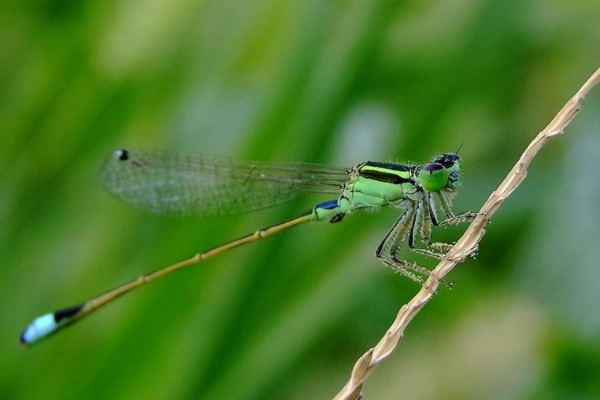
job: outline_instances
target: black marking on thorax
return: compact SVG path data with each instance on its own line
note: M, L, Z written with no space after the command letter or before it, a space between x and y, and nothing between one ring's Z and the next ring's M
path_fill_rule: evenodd
M414 167L409 165L383 162L368 161L363 164L363 166L371 166L379 168L383 168L398 171L410 171L414 169Z
M390 173L373 169L365 168L363 167L371 167L387 169L395 171L408 172L413 170L414 168L407 165L370 161L363 164L358 170L359 176L381 182L393 184L397 184L410 183L414 184L414 180L411 178L404 178L394 173Z

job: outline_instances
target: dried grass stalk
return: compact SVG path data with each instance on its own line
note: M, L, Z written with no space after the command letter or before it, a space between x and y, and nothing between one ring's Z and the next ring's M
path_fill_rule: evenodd
M414 317L433 296L439 284L440 279L444 278L455 267L473 252L484 235L484 229L491 217L501 205L522 182L527 174L527 169L532 160L541 148L552 138L561 134L574 117L580 110L582 101L587 94L600 80L600 69L597 69L581 88L564 106L544 130L538 134L526 149L518 161L501 184L489 197L474 220L462 236L449 252L446 259L442 260L432 272L429 278L419 292L406 304L402 306L394 322L376 346L370 349L356 362L349 380L340 392L335 396L334 400L350 400L362 398L362 388L368 376L382 360L389 356L396 348L407 326Z

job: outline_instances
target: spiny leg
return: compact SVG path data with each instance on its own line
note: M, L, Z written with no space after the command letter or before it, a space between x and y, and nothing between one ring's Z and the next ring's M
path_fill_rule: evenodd
M444 215L445 220L453 218L454 216L453 212L452 212L450 200L448 198L444 193L440 191L435 193L439 201L441 210Z
M376 257L386 265L405 276L417 282L428 289L429 289L425 284L425 280L419 274L429 278L431 271L414 263L399 259L397 255L401 249L401 245L408 233L409 236L408 241L414 244L417 214L417 203L412 203L394 224L388 232L378 247L376 253ZM440 282L445 283L442 279Z
M444 220L439 223L439 225L454 225L459 224L465 222L469 222L473 220L477 215L477 213L467 212L456 215L452 212L450 200L449 200L447 195L443 192L437 192L436 194L440 202L441 210L444 215Z
M413 239L408 241L409 248L416 253L440 260L447 259L446 254L453 246L453 244L431 241L431 224L436 226L440 225L435 212L435 206L430 193L425 193L422 199L417 204L417 214L411 230L411 238ZM421 227L420 231L421 237L421 241L427 248L425 249L417 248L414 241L416 226L420 220L421 222ZM452 218L458 218L453 216Z
M445 254L441 254L428 249L420 249L415 246L415 239L418 226L420 223L421 227L428 221L437 222L437 218L434 211L431 198L427 192L424 197L415 203L415 207L416 211L412 220L408 243L409 247L413 252L441 260L445 258ZM438 243L431 243L431 231L429 226L429 230L426 230L424 234L421 228L421 242L430 247L434 247L438 245ZM429 275L431 271L416 264L410 264L410 268ZM452 282L448 283L444 280L440 278L440 282L449 287L453 286ZM394 260L401 262L394 254Z
M441 226L456 225L467 222L472 222L478 215L478 213L469 212L465 212L457 215L446 216L446 219L442 221L439 225ZM447 253L453 246L453 244L443 243L433 243L429 246L436 249L442 252ZM469 251L468 256L473 257L477 255L478 250L478 246L476 245Z
M431 194L427 192L424 193L425 197L422 201L423 204L421 208L423 209L423 215L420 230L421 238L422 242L428 246L431 245L432 225L435 226L439 225L439 223L435 211L434 205L432 201Z
M395 271L406 277L407 277L425 287L425 280L420 276L410 271L410 263L402 260L398 260L397 262L393 262L383 259L380 260L387 266L390 267ZM402 264L402 266L399 266L398 263Z
M471 221L478 215L475 213L468 212L457 215L453 215L449 198L442 192L435 193L438 197L441 207L441 211L444 215L444 220L440 222L437 217L435 204L431 194L428 192L422 202L424 203L421 208L425 211L421 232L422 242L426 245L428 249L422 249L412 248L415 252L438 259L444 259L445 255L453 246L453 244L440 242L431 242L431 226L427 224L430 222L435 226L452 225ZM469 255L474 255L475 251Z
M450 202L446 196L443 192L439 192L438 194L442 208L445 218L439 225L442 226L453 225L457 225L466 222L471 222L477 217L478 213L469 212L465 212L458 215L453 214L450 208ZM453 246L452 244L442 243L432 243L430 247L436 248L445 253L447 253ZM475 257L478 250L478 246L476 246L469 252L468 256Z
M444 255L431 250L428 248L439 248L438 243L431 243L431 225L439 225L432 202L431 195L426 192L423 197L416 204L416 214L412 223L408 245L411 250L417 253L439 259L443 259ZM420 221L420 225L421 242L429 249L420 249L415 246L415 240L417 228Z
M406 236L412 228L415 215L415 207L412 203L398 219L390 229L378 247L375 254L377 258L381 260L385 265L389 266L398 272L423 285L425 280L412 272L416 272L428 275L429 271L422 267L397 259L396 253L400 251L400 246Z

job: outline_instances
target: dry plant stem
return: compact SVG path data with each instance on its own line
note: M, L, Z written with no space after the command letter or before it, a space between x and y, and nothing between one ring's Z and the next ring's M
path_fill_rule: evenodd
M394 322L377 345L361 356L354 366L350 379L333 400L343 400L360 399L362 395L362 388L368 376L380 362L391 354L397 346L404 333L405 328L415 316L433 296L439 284L439 280L443 278L459 263L469 256L477 246L485 233L484 229L491 217L505 200L521 183L527 175L527 168L536 154L552 137L562 134L564 130L579 111L582 102L587 93L600 81L600 69L598 69L587 81L575 95L560 111L543 131L539 133L529 145L515 165L501 184L490 196L464 234L432 272L428 280L418 293L406 304L401 308Z

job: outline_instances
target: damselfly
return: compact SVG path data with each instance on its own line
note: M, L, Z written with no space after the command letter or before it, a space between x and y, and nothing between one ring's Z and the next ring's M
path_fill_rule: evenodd
M473 214L467 213L456 216L451 211L451 200L461 186L461 158L455 153L446 153L423 165L402 164L381 162L365 162L349 168L335 168L316 164L302 163L281 164L261 162L244 162L218 156L157 151L140 151L118 150L107 159L101 171L101 180L105 188L125 202L141 209L156 213L203 216L241 213L273 206L307 193L318 193L336 195L335 199L320 203L294 218L256 231L248 235L195 255L188 259L142 276L81 304L38 317L21 333L20 341L28 346L81 319L126 293L178 270L204 261L238 246L263 239L291 227L310 221L340 222L345 216L362 209L375 210L389 206L402 210L401 215L385 236L375 252L377 258L400 273L422 284L430 271L401 259L399 253L406 238L410 249L421 254L442 259L451 244L430 242L432 225L453 224L472 219ZM414 247L417 236L421 238L425 248ZM444 216L439 220L438 213Z

